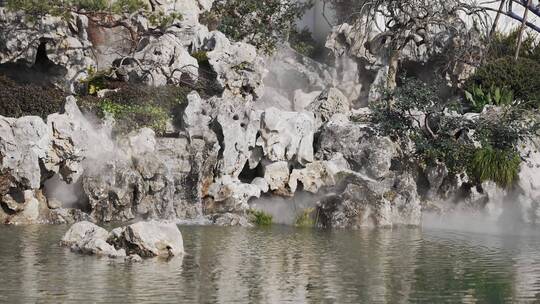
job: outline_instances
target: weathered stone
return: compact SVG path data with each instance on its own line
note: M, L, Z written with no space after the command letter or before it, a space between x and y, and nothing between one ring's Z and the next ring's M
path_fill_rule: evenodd
M257 146L262 147L265 157L269 160L274 162L295 160L302 165L314 161L313 150L313 142L316 129L314 117L309 113L285 112L280 111L274 108L269 108L261 115L261 125L260 136L257 140Z
M288 162L284 161L276 162L265 166L264 179L268 183L270 190L275 191L280 194L286 194L289 192L286 188L289 182L289 178L290 172Z
M330 88L323 91L317 98L317 99L307 106L306 110L311 111L323 122L329 121L335 114L342 114L349 115L351 106L349 100L345 97L341 91L335 88Z
M158 222L138 222L138 223L127 226L123 232L122 231L121 241L124 245L128 254L136 254L142 257L166 256L176 256L184 253L182 234L176 225Z
M232 226L251 227L252 225L246 217L242 215L230 213L225 213L223 214L216 214L212 219L213 223L218 226Z
M130 81L141 82L148 85L155 86L162 86L168 84L179 85L183 79L191 79L194 83L198 78L198 63L196 59L191 56L184 46L184 41L179 37L173 33L168 32L158 37L151 36L144 48L134 54L132 58L128 58L124 60L117 60L116 64L121 71L117 72L127 76Z
M262 96L263 83L263 79L266 72L263 60L257 54L255 47L246 43L238 42L221 48L216 48L207 53L210 65L217 74L217 80L221 87L228 92L226 95L235 96L244 96L242 97L252 96L255 98Z
M380 178L389 174L393 158L397 157L399 149L398 145L394 143L387 137L378 136L371 126L366 124L358 124L351 122L343 117L339 118L335 117L337 120L332 120L325 124L320 132L319 140L317 150L317 159L332 159L336 153L342 154L349 164L352 170L364 173L373 178Z
M324 187L330 187L335 186L337 181L336 178L338 173L344 171L349 170L349 166L346 160L340 155L336 155L335 159L328 161L316 161L306 165L305 169L294 169L290 176L288 184L291 192L295 193L297 190L299 182L303 186L303 190L308 192L315 193L319 192L320 189Z
M209 188L208 195L213 199L209 202L206 202L205 209L205 213L218 213L246 211L249 208L248 201L252 198L260 196L261 190L258 186L251 184L246 184L241 182L237 179L227 175L225 175L217 179Z
M41 118L32 116L27 116L17 119L0 117L0 171L9 176L8 180L12 182L11 187L19 187L23 190L28 189L39 189L41 182L41 168L38 160L45 158L48 151L51 139L50 133L46 125Z
M421 210L420 201L416 192L416 186L412 177L405 175L396 178L383 181L376 181L358 173L348 172L343 172L341 187L337 188L336 195L325 198L321 202L319 208L320 224L325 227L342 228L352 228L357 229L367 227L389 227L397 225L420 225L421 217Z

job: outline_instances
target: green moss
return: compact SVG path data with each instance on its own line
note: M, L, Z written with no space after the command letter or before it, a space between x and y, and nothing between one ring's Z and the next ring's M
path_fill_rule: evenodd
M250 221L254 224L258 226L268 226L272 225L273 220L273 216L262 211L258 210L249 210L249 215Z
M119 131L122 133L126 133L139 128L147 127L153 129L158 135L164 133L166 128L167 123L170 118L169 114L165 109L158 106L149 104L143 105L127 105L113 102L106 99L100 102L99 108L103 114L111 114L118 122Z
M204 63L208 63L209 57L208 59L207 52L205 51L198 51L193 53L190 55L196 59L197 59L198 63L200 64Z
M520 166L522 160L517 152L510 150L506 150L496 149L488 146L478 149L474 154L470 167L470 174L480 182L487 181L492 181L496 183L501 187L508 188L517 180Z
M303 211L303 212L296 217L295 221L295 225L296 227L307 228L311 228L315 226L316 225L315 214L316 213L315 208L308 208L304 210Z

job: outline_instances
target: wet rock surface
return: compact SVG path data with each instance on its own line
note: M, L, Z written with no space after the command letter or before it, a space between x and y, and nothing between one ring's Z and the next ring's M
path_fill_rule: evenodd
M114 229L110 232L90 222L83 221L74 224L65 234L60 243L64 246L69 247L72 251L84 254L103 256L107 256L113 258L125 258L129 262L140 262L142 257L169 257L181 255L184 253L182 234L176 225L172 223L154 222L140 222L124 227Z

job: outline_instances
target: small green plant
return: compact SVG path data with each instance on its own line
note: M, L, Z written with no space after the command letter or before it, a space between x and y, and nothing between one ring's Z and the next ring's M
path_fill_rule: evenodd
M127 105L113 102L107 99L105 99L99 103L99 108L103 114L110 114L119 123L121 132L126 133L139 128L148 127L154 130L158 134L163 134L165 131L167 123L170 118L168 112L161 107L149 104L143 105Z
M480 148L474 153L470 167L471 174L480 182L491 180L501 187L506 188L510 187L518 177L520 165L522 160L518 153L512 150L507 150L497 149L487 145L486 147Z
M315 226L316 224L315 215L316 211L315 208L308 208L304 210L296 217L295 222L295 226L297 227L306 228L310 228Z
M498 106L509 105L513 103L514 99L514 95L512 91L507 88L492 87L487 91L482 88L482 86L472 85L469 91L465 90L465 94L466 100L470 103L472 111L477 113L482 112L486 105L493 105Z
M259 210L251 210L250 209L249 214L250 221L254 224L258 226L268 226L272 225L273 217L273 216L269 214Z
M489 62L477 69L475 73L467 82L465 87L467 91L472 92L474 86L479 86L483 88L505 88L513 92L515 99L520 101L529 108L538 108L540 104L540 62L536 60L525 58L520 58L516 61L511 57L504 57Z
M207 52L205 51L196 51L198 52L194 52L190 55L193 57L197 60L199 64L206 63L208 63L209 57L208 59Z
M181 13L175 12L168 14L163 13L165 12L160 11L159 12L155 12L151 14L149 14L148 18L150 25L163 29L169 26L175 22L176 19L180 21L184 18L183 17Z
M86 83L87 91L86 93L89 95L95 95L101 90L106 88L107 76L107 72L103 71L98 72L93 68L95 67L89 67L87 71L88 75L89 75L87 79L82 82Z

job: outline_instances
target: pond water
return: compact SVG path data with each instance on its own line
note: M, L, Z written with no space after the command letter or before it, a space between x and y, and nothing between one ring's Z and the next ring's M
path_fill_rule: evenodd
M267 228L233 228L190 226L180 226L184 239L186 254L183 258L146 260L139 264L130 264L105 258L79 255L59 246L58 242L68 226L38 226L16 227L0 226L0 302L7 303L211 303L401 303L411 302L438 303L444 302L479 303L524 302L540 301L540 231L530 229L507 234L473 233L440 228L424 229L403 228L390 230L359 231L298 229L282 226Z

